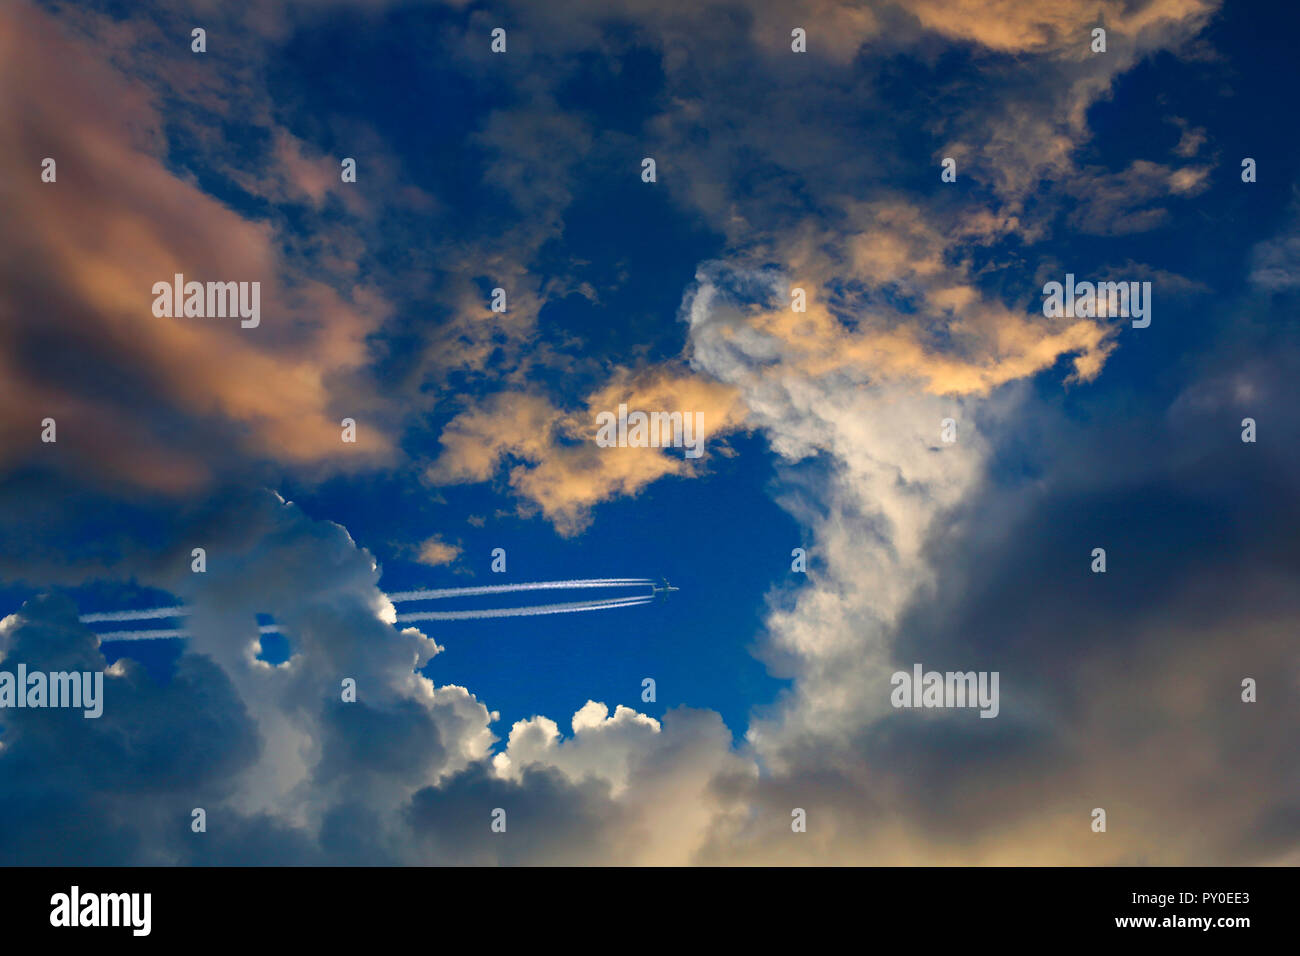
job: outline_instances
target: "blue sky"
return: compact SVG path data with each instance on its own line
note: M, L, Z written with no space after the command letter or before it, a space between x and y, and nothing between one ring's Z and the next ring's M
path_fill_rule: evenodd
M28 228L6 235L3 361L12 374L0 474L0 602L7 614L0 650L114 665L103 730L6 721L1 759L42 769L0 799L10 809L46 799L71 752L127 739L123 773L86 769L65 804L118 823L96 839L50 815L75 862L1243 862L1295 860L1294 790L1285 755L1300 682L1283 637L1293 625L1296 323L1300 240L1289 6L1141 3L753 4L288 2L245 12L159 1L139 5L17 3L7 15L12 57L6 193ZM682 589L667 602L582 614L389 626L384 594L415 589L623 575L666 578ZM999 720L891 709L888 674L914 664L1003 674ZM263 326L148 316L148 285L176 270L197 278L263 281ZM703 412L706 454L594 446L594 417L618 405ZM1111 315L1056 322L1042 313L1043 284L1065 276L1152 282L1151 326ZM98 644L76 614L193 603L194 639ZM231 828L202 844L156 828L136 806L182 821L198 799L223 808ZM492 845L477 817L507 802L535 829ZM190 724L166 730L166 706L190 692L204 697ZM210 764L167 777L169 752L212 747ZM808 839L790 846L790 807L815 807ZM254 613L285 628L256 661ZM1242 676L1277 678L1256 706L1239 700ZM365 688L354 711L336 701L338 680L356 674ZM1100 804L1120 823L1091 843L1087 811ZM1189 820L1218 820L1195 839L1172 839ZM59 420L57 444L36 441L45 414ZM788 288L808 289L808 313L791 312ZM343 416L358 421L357 445L338 441ZM208 549L209 573L189 572L194 546ZM968 806L945 781L957 773L973 788ZM808 29L808 53L790 50L790 27ZM1111 566L1097 576L1087 556L1101 544ZM809 550L808 574L791 571L794 547ZM494 26L507 28L508 52L490 52ZM339 179L341 158L357 159L357 183ZM497 285L510 301L504 316L487 308ZM1258 421L1259 441L1240 441L1243 417ZM955 445L938 439L945 416L958 422ZM189 48L196 25L207 25L207 52ZM493 548L507 550L507 573L490 572ZM56 155L57 183L31 173ZM1109 48L1088 49L1099 21ZM5 858L32 861L20 840Z

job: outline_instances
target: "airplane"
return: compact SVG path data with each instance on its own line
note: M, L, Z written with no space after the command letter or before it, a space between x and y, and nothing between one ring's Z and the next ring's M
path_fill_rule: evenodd
M652 596L658 595L661 601L666 601L669 594L680 590L680 588L671 586L666 578L664 577L662 586L652 586Z

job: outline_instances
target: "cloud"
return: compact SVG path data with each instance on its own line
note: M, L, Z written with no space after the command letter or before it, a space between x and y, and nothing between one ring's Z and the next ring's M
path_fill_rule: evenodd
M1282 863L1295 857L1294 786L1278 757L1293 716L1300 660L1278 635L1291 632L1299 607L1286 584L1297 556L1283 540L1292 508L1285 492L1300 465L1291 443L1256 445L1241 443L1238 422L1247 413L1290 435L1300 424L1281 396L1297 357L1291 348L1261 359L1268 326L1234 318L1181 375L1172 393L1149 391L1115 404L1099 391L1073 413L1029 400L1025 389L954 406L959 441L926 454L924 431L939 413L913 392L805 400L773 407L762 427L797 434L787 454L814 454L786 503L814 532L808 583L791 594L773 594L764 658L796 679L793 690L750 727L749 741L768 773L736 790L751 812L744 830L713 842L698 858L708 862L1016 864ZM938 670L989 670L1001 673L1001 714L985 722L969 711L901 712L888 707L889 673L917 662ZM1241 700L1242 679L1263 674L1275 693L1267 710ZM1012 479L990 477L993 459L1011 445L1023 456ZM787 817L792 806L808 809L810 839L789 842ZM1099 805L1110 814L1107 835L1091 833L1088 814ZM1091 548L1107 548L1108 574L1089 573Z
M1297 217L1293 216L1291 225L1277 236L1258 243L1251 251L1249 281L1254 287L1267 292L1290 292L1300 287L1300 227L1297 223Z
M4 106L0 113L0 131L11 145L0 160L6 205L25 228L5 234L1 309L7 316L0 342L5 466L27 459L170 493L192 491L235 455L215 456L212 449L230 449L251 459L347 468L382 460L392 453L391 438L371 420L354 446L340 442L340 418L360 415L378 402L361 373L369 358L365 340L383 318L387 306L373 290L358 286L346 295L297 271L276 252L276 236L266 224L248 220L166 168L162 118L149 91L103 64L96 51L23 2L5 6ZM261 282L261 325L245 330L236 319L158 318L152 314L152 285L181 273L189 280ZM55 418L61 442L58 455L40 455L40 421ZM59 164L56 183L40 181L41 159L48 156ZM54 67L72 60L84 64L76 72Z
M191 637L169 681L159 684L129 659L118 663L106 681L104 716L95 722L63 711L6 711L3 762L17 770L0 796L11 808L46 792L52 831L101 825L103 848L70 833L69 851L85 859L167 863L237 859L315 862L324 858L319 832L341 804L360 803L377 823L372 852L397 861L401 842L391 831L410 794L485 759L494 738L487 726L493 716L461 687L436 687L417 672L440 648L415 629L397 630L382 620L385 602L376 585L377 566L338 525L310 521L275 496L259 495L231 505L205 539L215 559L207 575L181 573L152 581L192 605ZM44 597L29 603L0 627L6 660L37 666L104 670L106 663L69 601ZM273 613L292 643L291 657L284 666L269 669L247 652L257 641L255 613ZM212 827L208 834L190 833L190 809L205 807ZM271 841L255 853L241 843L253 829ZM342 702L343 679L356 681L356 703ZM18 860L26 852L23 841L10 841Z
M497 393L454 418L441 434L442 452L426 472L427 479L435 485L487 481L506 460L519 462L508 468L508 485L530 506L540 510L564 534L574 534L589 525L593 506L612 497L636 494L644 486L665 476L688 476L700 472L702 459L687 459L681 450L644 447L599 447L595 442L600 412L616 413L620 403L632 410L676 412L702 415L702 442L741 426L744 414L731 389L669 365L636 373L618 369L607 383L583 398L583 409L564 412L544 397L527 393Z
M514 724L506 748L493 761L497 777L529 786L530 778L542 771L560 776L575 786L597 786L621 817L616 831L607 835L613 845L595 858L635 865L677 865L691 861L698 848L715 835L734 826L733 816L743 816L744 808L714 784L721 774L751 779L758 773L752 762L731 752L730 734L715 713L681 708L668 712L663 723L619 705L612 717L605 705L591 700L572 717L573 737L562 741L557 725L543 716Z
M1162 39L1170 29L1179 29L1189 20L1203 20L1214 8L1214 4L1192 0L1159 0L1138 4L1114 2L1095 3L1081 0L1045 6L1019 0L924 0L907 6L927 28L952 39L973 41L1000 53L1030 53L1051 54L1062 59L1079 60L1090 57L1091 29L1100 26L1107 28L1109 51L1118 37L1125 43L1140 43L1145 35Z
M813 2L788 15L805 20L820 68L810 77L789 49L787 31L770 31L761 10L751 19L703 15L698 9L625 2L611 9L575 2L520 11L532 71L525 104L492 115L479 138L497 150L491 174L524 211L541 202L529 221L559 216L572 199L575 156L589 167L631 150L658 156L663 189L691 216L701 216L726 238L718 258L734 273L776 271L809 292L809 312L797 315L779 303L738 323L719 318L741 337L759 336L810 374L913 382L933 394L979 394L1036 374L1068 355L1076 382L1095 379L1114 347L1114 326L1094 321L1052 322L991 290L988 272L1019 259L1017 244L1045 237L1062 202L1072 202L1078 228L1111 233L1153 228L1168 215L1159 201L1202 191L1209 167L1168 167L1140 160L1118 175L1075 167L1074 151L1088 140L1087 107L1108 94L1112 79L1155 50L1181 48L1204 23L1214 6L1200 3L1104 4L1099 12L1111 34L1106 55L1087 50L1099 9L1082 3L1049 10L1023 3L970 3L863 9ZM522 381L527 367L506 358L510 391L470 399L441 435L443 452L425 474L435 483L487 481L509 457L508 485L569 535L585 527L594 505L615 495L631 495L658 478L700 473L655 452L627 449L608 455L577 444L590 427ZM932 190L912 196L893 183L911 176L894 122L844 123L873 102L883 108L880 67L855 55L868 48L925 55L936 39L978 43L999 54L953 76L941 95L952 108L926 120L929 136L994 193L955 209ZM612 14L635 24L638 42L659 50L663 84L636 139L556 115L556 91L573 78L572 51L616 44L597 22ZM528 302L525 321L508 331L494 315L485 326L499 344L529 336L536 303ZM719 397L703 402L723 429L739 427L748 411ZM615 367L602 373L613 381L659 374L684 382L673 360L662 369ZM718 390L720 382L706 371L696 339L685 352L700 389ZM481 345L460 354L483 357L490 349L482 327L468 334L457 324L448 333ZM582 360L553 353L530 360L575 375ZM1027 209L1025 196L1054 180L1067 185ZM495 69L481 50L465 54L471 71ZM482 294L466 293L462 314L484 313ZM590 410L617 405L611 398L585 397ZM745 97L720 77L744 75ZM841 159L860 154L874 157L866 167ZM690 65L705 60L715 65L707 77ZM754 97L766 103L761 117L750 108ZM727 349L732 343L710 339L708 348ZM749 66L757 56L766 66L758 75Z
M718 768L746 768L716 713L673 710L663 721L589 701L572 719L573 739L563 742L545 717L517 724L505 749L493 760L492 714L463 687L436 685L418 672L439 649L420 632L385 624L375 562L336 524L314 521L272 495L256 495L230 505L207 540L216 560L207 575L180 573L164 583L193 608L190 639L169 680L159 683L126 658L106 678L104 715L96 721L61 710L6 710L0 761L0 806L24 827L6 829L6 860L155 864L595 862L613 854L627 862L682 862L703 841L724 801L710 789ZM42 596L0 622L0 652L7 667L21 660L31 668L104 670L107 663L69 600ZM253 608L272 613L292 645L287 665L267 669L245 652L257 636ZM508 808L509 838L499 839L489 830L492 809ZM206 809L208 831L190 830L192 808ZM340 699L344 676L356 680L356 702Z
M1189 42L1212 10L1199 2L1102 4L1111 51L1093 58L1085 37L1100 8L1082 4L804 5L819 76L788 53L787 15L631 0L527 6L511 41L534 67L470 136L493 191L480 236L412 244L401 288L434 257L431 331L381 342L390 302L357 279L366 250L399 248L419 232L400 213L456 224L441 202L416 189L378 202L334 196L332 156L272 121L268 96L254 97L270 173L250 174L214 126L189 161L277 207L257 221L212 198L170 153L150 58L131 81L28 6L10 6L9 73L35 79L44 114L3 98L5 199L33 226L4 268L1 398L6 399L5 569L44 586L129 577L193 607L192 637L165 683L125 659L112 669L102 721L56 712L0 713L0 843L8 860L89 863L976 863L1293 862L1297 829L1286 730L1294 725L1294 601L1295 441L1241 444L1236 422L1251 413L1267 435L1293 435L1294 353L1266 347L1269 315L1237 316L1184 388L1111 407L1097 384L1124 331L1113 320L1046 320L1023 276L1049 257L1063 211L1079 228L1116 235L1115 216L1158 225L1167 199L1201 191L1208 169L1135 160L1115 172L1077 163L1090 108L1142 57ZM446 413L439 454L422 469L433 485L497 481L567 535L581 531L600 502L708 468L657 449L595 447L595 414L618 406L702 411L712 451L740 428L761 433L778 461L778 500L806 530L813 559L805 581L770 593L758 653L792 688L757 714L739 748L716 713L679 707L659 718L589 699L567 724L535 714L498 739L495 712L469 688L440 683L437 636L396 626L373 559L345 530L269 493L229 487L186 506L90 493L85 484L194 490L218 463L240 473L249 459L343 467L336 418L358 407L375 458L391 452L399 412L368 381L375 347L401 399ZM663 361L593 358L538 327L546 300L582 286L574 275L539 276L537 264L589 170L630 145L660 154L665 199L717 231L718 247L682 300L683 353ZM608 134L560 105L576 49L609 49L612 15L657 51L665 79L636 133ZM266 281L264 336L147 317L149 283L199 266ZM917 661L938 668L1000 670L1004 697L999 718L895 711L887 705L889 672ZM107 662L68 601L40 596L0 623L4 661L103 669ZM954 43L973 46L928 96L953 109L890 108L897 53L927 60ZM260 50L254 43L227 86L182 62L166 90L225 117ZM905 126L928 148L951 149L977 188L958 202L906 178L931 157L903 147ZM289 208L354 215L365 241L330 232L316 244L281 229ZM283 667L257 661L256 613L272 613L290 643ZM1286 289L1286 236L1256 248L1254 283ZM298 6L249 16L250 36L270 42L314 14ZM48 407L79 441L43 450L31 435ZM480 79L489 55L482 43L448 55ZM49 142L62 157L57 188L34 175ZM580 369L598 371L568 393L535 380ZM116 60L138 55L127 38L95 19ZM1111 551L1107 576L1087 574L1087 554L1100 538ZM69 448L50 481L20 467ZM446 35L483 35L484 11L470 11ZM1111 811L1111 833L1091 834L1087 813L1098 804ZM208 549L209 572L192 575L186 556L196 543ZM425 559L454 560L442 533L426 540ZM1240 678L1261 675L1259 704L1240 702ZM511 310L491 313L484 290L506 286ZM99 533L92 547L71 540L90 516ZM188 829L193 806L209 809L207 834ZM365 168L390 185L403 171L380 162ZM794 807L808 811L808 834L790 832ZM808 311L790 310L792 285L808 292ZM346 294L313 273L351 276ZM84 72L49 71L48 62L85 62ZM490 830L495 809L507 811L507 832ZM371 245L394 215L389 245Z
M444 542L439 536L434 536L427 539L420 545L417 558L420 563L435 566L451 564L460 556L463 550L460 546Z
M1168 223L1169 211L1166 207L1154 204L1171 196L1194 196L1207 189L1210 166L1187 166L1175 168L1139 159L1121 172L1111 173L1096 169L1079 170L1072 179L1068 188L1080 205L1070 214L1069 224L1084 232L1100 235L1120 235L1149 230Z
M40 598L0 621L3 668L12 672L20 662L32 670L105 671L103 715L96 719L84 719L80 710L4 710L2 721L5 731L0 761L5 767L0 803L3 807L4 857L8 864L40 860L49 865L159 864L175 853L194 806L218 806L236 790L235 778L257 758L259 744L255 729L225 673L204 657L183 656L166 686L158 686L135 661L121 660L110 670L91 633L77 622L76 608L64 598Z

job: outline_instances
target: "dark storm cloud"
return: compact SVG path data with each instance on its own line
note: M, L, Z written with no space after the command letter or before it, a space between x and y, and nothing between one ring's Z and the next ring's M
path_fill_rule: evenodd
M1201 351L1165 355L1148 384L1121 397L1098 387L1033 409L1009 422L986 421L1003 432L994 443L1015 467L994 466L982 490L940 520L932 543L936 588L901 617L890 653L900 669L1000 671L1001 712L996 720L979 720L973 711L894 711L838 741L808 734L789 743L789 766L761 783L750 799L768 807L816 805L837 837L807 851L839 859L836 841L876 846L877 860L1168 862L1235 864L1285 861L1300 834L1293 737L1300 714L1300 656L1291 637L1300 625L1300 548L1293 533L1300 515L1294 490L1300 482L1300 422L1290 384L1300 372L1300 338L1293 320L1277 318L1260 299L1237 305ZM1087 830L1094 806L1111 814L1107 835ZM885 699L891 686L883 680L860 687L864 701ZM1107 573L1091 572L1093 547L1106 548ZM1241 441L1246 416L1261 428L1256 444ZM1258 682L1258 703L1242 702L1244 678ZM752 834L753 852L777 834Z
M0 712L3 746L0 752L0 843L7 863L117 864L159 862L181 845L193 806L214 805L232 795L238 774L256 758L259 744L256 731L227 676L207 658L184 654L167 684L156 684L135 661L121 660L104 679L103 714L88 720L76 709L6 709ZM109 668L92 633L78 622L76 608L65 598L35 598L3 622L3 668L12 671L22 662L30 671L103 671Z

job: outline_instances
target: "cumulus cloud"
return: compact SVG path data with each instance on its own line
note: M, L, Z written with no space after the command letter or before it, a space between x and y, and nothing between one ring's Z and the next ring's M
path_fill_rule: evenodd
M8 820L26 821L5 843L8 861L131 863L368 863L609 861L673 864L687 861L730 805L712 785L717 772L753 773L746 761L732 753L730 732L712 712L676 710L660 722L620 705L611 717L605 705L590 701L574 715L568 741L546 717L518 723L493 760L493 713L461 686L437 686L419 671L440 648L418 631L385 624L375 562L337 525L309 520L294 506L267 494L232 505L226 516L238 520L210 539L214 573L160 580L193 607L190 639L169 680L160 684L126 658L106 678L104 717L86 721L78 711L6 710L0 798ZM43 596L0 622L0 651L5 667L104 670L108 664L69 600ZM256 637L253 609L273 613L293 647L287 665L268 669L245 652ZM495 839L489 827L493 808L507 808L510 840ZM207 811L207 833L189 830L194 807ZM342 701L342 679L356 681L356 702ZM66 858L43 855L53 833Z

